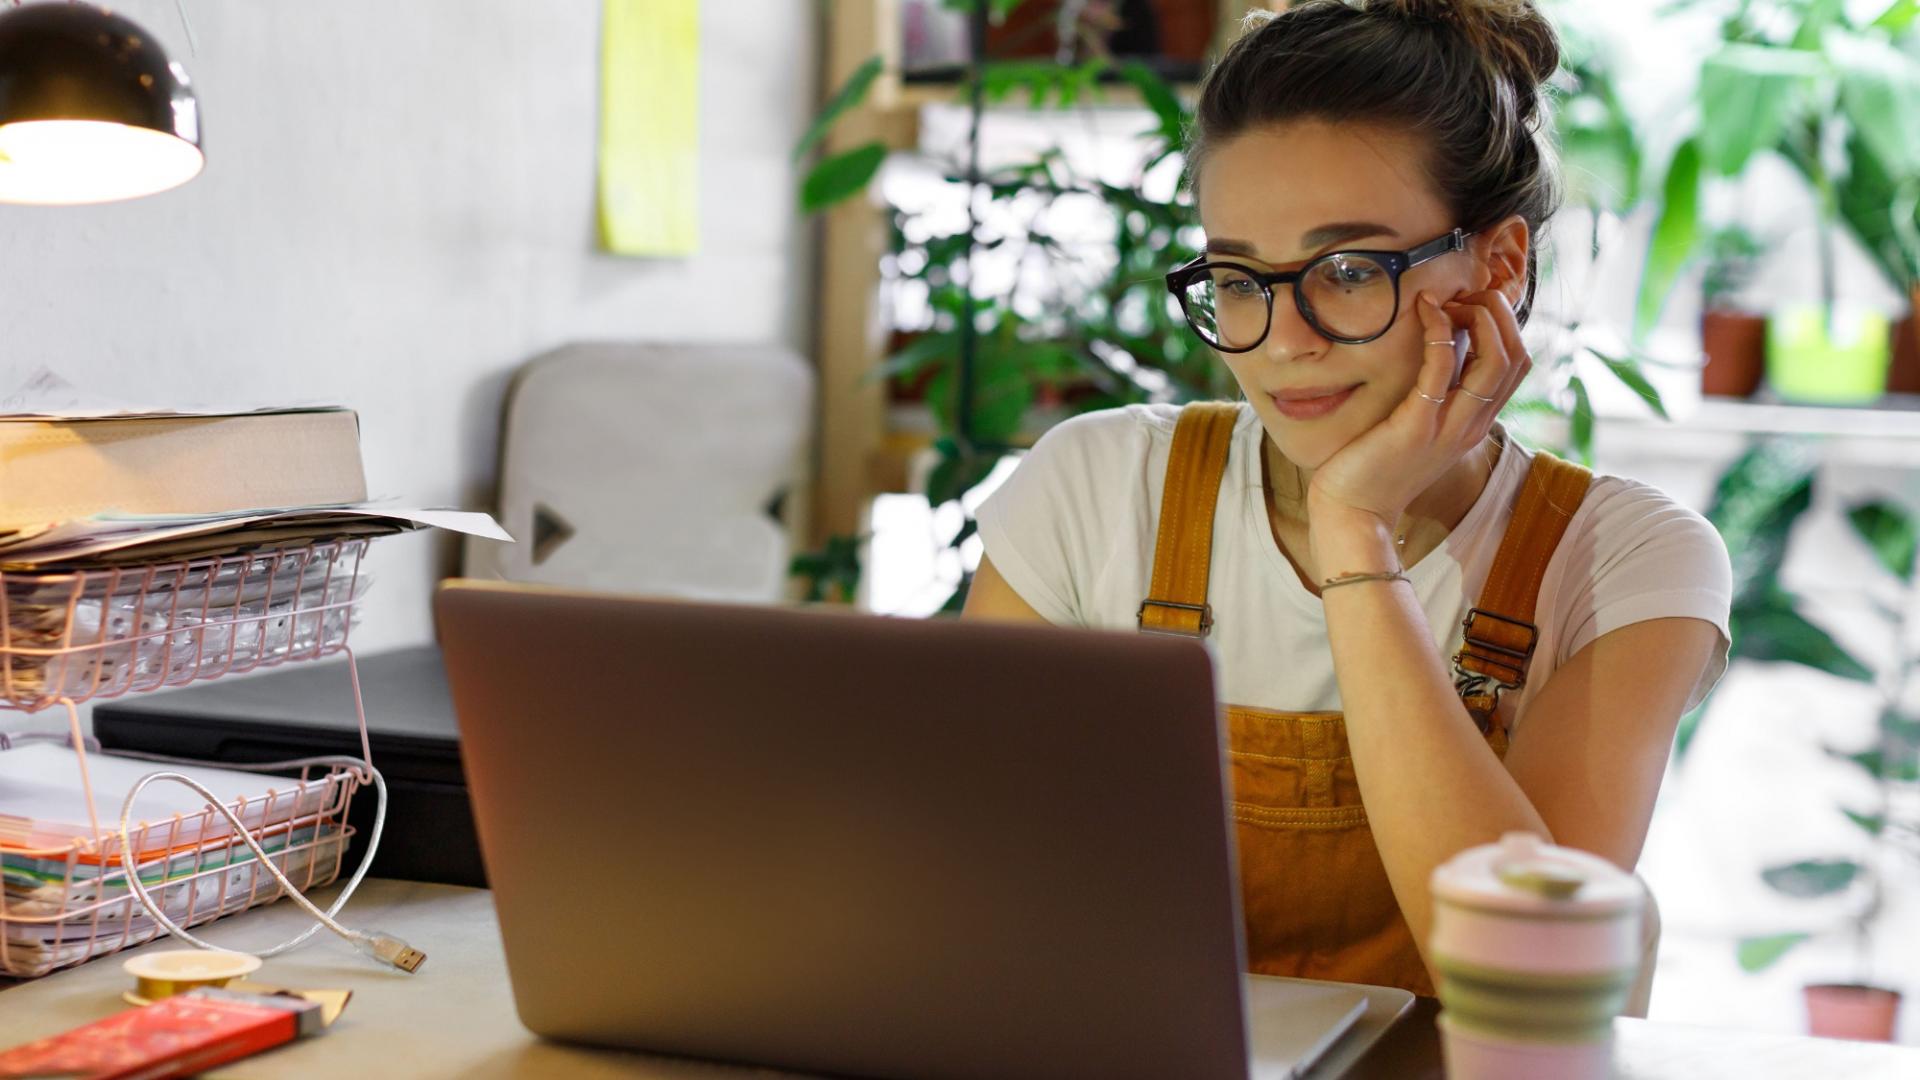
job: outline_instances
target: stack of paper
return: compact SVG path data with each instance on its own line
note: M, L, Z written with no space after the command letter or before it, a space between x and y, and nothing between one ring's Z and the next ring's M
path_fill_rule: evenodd
M206 558L307 540L379 536L428 526L499 540L512 540L486 513L404 507L383 503L363 502L179 515L133 515L109 511L83 519L14 527L10 534L0 533L0 570L97 567Z
M120 862L119 815L126 795L144 775L161 770L185 773L216 793L238 816L296 887L318 886L334 879L348 833L343 824L347 778L338 772L305 781L202 766L175 766L93 752L85 758L95 800L92 815L83 795L77 754L68 747L33 742L0 751L0 970L13 975L33 975L156 935L159 926L131 894ZM226 821L186 785L156 780L140 793L129 830L140 881L172 920L196 923L275 898L281 890Z

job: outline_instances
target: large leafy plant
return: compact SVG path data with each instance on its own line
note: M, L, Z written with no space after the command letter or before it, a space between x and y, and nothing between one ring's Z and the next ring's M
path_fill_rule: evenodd
M1789 437L1760 440L1722 473L1706 516L1721 534L1731 556L1733 574L1730 659L1794 663L1846 679L1868 681L1873 673L1843 649L1829 633L1802 614L1803 600L1786 588L1780 579L1794 530L1813 505L1815 463L1806 443ZM1711 702L1705 702L1681 721L1676 743L1676 757L1683 762Z
M1861 662L1801 613L1802 601L1782 585L1780 577L1794 529L1813 504L1815 467L1805 442L1775 438L1761 442L1735 462L1721 478L1708 516L1724 535L1733 558L1732 655L1753 661L1795 663L1845 679L1877 682L1882 698L1874 740L1866 747L1827 746L1826 752L1857 767L1863 782L1858 795L1835 809L1870 836L1876 857L1920 856L1920 817L1913 812L1913 796L1920 795L1920 713L1914 710L1915 671L1920 661L1912 652L1909 620L1920 595L1920 576L1916 574L1916 527L1913 515L1887 500L1857 504L1847 511L1852 529L1896 587L1900 602L1875 605L1894 644L1892 664L1877 672ZM1812 900L1856 889L1862 896L1842 921L1858 946L1864 967L1871 930L1883 902L1884 874L1874 863L1843 855L1818 855L1763 869L1762 882L1782 895ZM1798 930L1743 939L1738 945L1738 960L1749 972L1764 969L1816 932ZM1684 720L1675 751L1682 761L1697 733L1705 705Z
M1707 234L1701 219L1702 191L1707 183L1740 176L1758 154L1777 154L1793 165L1815 194L1822 221L1821 263L1823 295L1831 301L1833 265L1828 228L1838 224L1853 232L1890 282L1904 290L1920 280L1920 228L1915 227L1920 191L1920 58L1915 57L1913 27L1920 0L1892 0L1871 20L1851 17L1845 0L1673 0L1661 13L1706 9L1721 14L1721 43L1702 63L1693 124L1681 138L1654 187L1662 199L1636 309L1636 335L1650 329L1683 266L1699 253Z
M1912 516L1891 502L1874 502L1851 507L1848 516L1855 533L1870 547L1882 569L1899 583L1900 604L1879 609L1894 644L1893 662L1879 676L1882 700L1873 741L1864 748L1827 746L1826 752L1857 767L1864 780L1861 791L1871 802L1839 805L1836 809L1870 838L1867 860L1848 855L1816 856L1765 869L1761 878L1771 889L1794 898L1812 900L1855 891L1858 897L1840 927L1854 939L1857 966L1863 976L1870 972L1872 933L1885 904L1889 860L1901 858L1920 860L1920 813L1915 810L1915 797L1920 794L1920 714L1912 700L1916 659L1911 649L1910 620L1920 583L1915 576L1916 527ZM1739 944L1738 959L1748 971L1761 970L1819 931L1800 930L1745 939Z

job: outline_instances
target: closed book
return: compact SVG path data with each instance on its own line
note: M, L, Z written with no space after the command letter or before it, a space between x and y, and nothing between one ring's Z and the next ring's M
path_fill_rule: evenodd
M0 1077L83 1077L87 1080L163 1080L191 1076L320 1030L322 1009L317 1003L280 995L255 995L203 988L137 1008L0 1053Z
M359 502L367 498L356 413L346 409L307 409L216 416L172 415L89 418L0 417L0 526L70 521L110 512L129 514L209 514L244 510Z

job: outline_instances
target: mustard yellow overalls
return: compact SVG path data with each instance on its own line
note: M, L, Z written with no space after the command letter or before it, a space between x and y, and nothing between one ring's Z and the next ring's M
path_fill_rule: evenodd
M1398 986L1427 996L1435 993L1406 921L1400 912L1371 832L1339 712L1290 713L1226 705L1239 868L1250 970L1258 973ZM1478 604L1465 619L1465 643L1454 659L1457 688L1495 755L1505 757L1508 735L1496 709L1499 693L1522 686L1537 637L1534 609L1545 567L1588 489L1591 473L1548 454L1537 453ZM1141 605L1141 630L1204 637L1213 625L1207 597L1215 507L1239 410L1235 403L1211 402L1186 405L1176 425L1159 519L1150 597Z

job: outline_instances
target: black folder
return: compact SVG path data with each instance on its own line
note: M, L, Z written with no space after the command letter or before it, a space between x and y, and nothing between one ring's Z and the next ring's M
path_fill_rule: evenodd
M385 779L389 796L385 827L371 876L484 887L486 882L461 763L458 732L438 648L430 646L360 657L358 662L373 761ZM288 663L261 674L215 680L170 691L112 699L95 705L92 730L105 751L130 750L218 763L262 763L328 754L361 755L352 683L344 658ZM357 830L341 875L356 867L373 824L376 796L370 785L356 793L347 820Z

